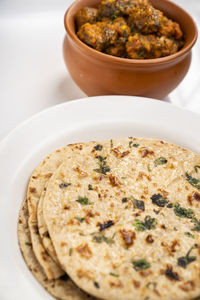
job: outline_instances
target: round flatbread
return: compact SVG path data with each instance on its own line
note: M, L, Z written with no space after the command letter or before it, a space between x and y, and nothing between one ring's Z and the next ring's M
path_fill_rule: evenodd
M78 286L94 296L105 299L126 300L156 299L173 300L188 300L200 296L200 287L199 283L200 273L200 156L190 151L169 143L152 139L123 138L109 141L104 141L95 145L84 144L81 153L77 154L73 158L68 158L55 172L49 181L44 200L43 209L44 218L61 266Z
M54 279L58 278L64 274L64 271L59 266L53 246L52 247L48 246L52 243L47 244L48 238L45 238L45 235L48 236L47 230L42 236L42 229L40 230L41 236L39 234L38 222L37 215L37 211L39 200L49 180L53 173L56 169L67 157L71 157L75 152L80 153L82 145L80 143L78 144L69 145L61 149L57 150L46 158L33 172L30 178L27 190L27 195L29 216L28 221L30 232L33 250L39 263L42 267L48 279ZM42 242L44 237L44 244ZM47 247L47 249L44 248Z
M51 257L56 263L58 265L59 265L59 261L58 261L56 253L49 234L48 229L43 216L43 202L46 192L46 187L48 183L48 179L46 185L44 188L43 192L42 192L38 203L37 204L37 223L40 236L42 243L44 248ZM59 150L60 154L59 155L59 162L64 161L69 154L71 158L72 157L78 152L82 151L82 144L78 143L71 145ZM55 155L57 152L48 157L48 163L51 163L52 158L56 163ZM42 169L46 168L46 162L42 164ZM95 143L96 142L91 142L87 144L90 145L94 145ZM84 174L80 174L79 170L76 171L79 172L79 176L84 176ZM57 163L56 166L54 167L57 167Z
M28 223L28 213L27 200L24 201L19 214L18 225L18 239L21 252L28 267L32 273L41 285L53 296L57 299L64 300L92 300L92 298L83 292L76 286L74 284L69 278L66 274L59 279L55 279L49 280L45 274L42 267L41 267L36 258L33 251L32 245Z

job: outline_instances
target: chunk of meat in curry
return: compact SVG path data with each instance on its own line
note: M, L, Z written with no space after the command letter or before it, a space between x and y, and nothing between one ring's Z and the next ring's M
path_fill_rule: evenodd
M129 58L136 59L142 59L140 58L146 59L157 58L166 56L172 54L176 53L178 49L178 44L174 40L163 37L156 37L153 35L147 35L145 36L138 33L134 35L129 37L127 44L126 42L126 47L127 53Z
M80 9L76 15L75 18L76 29L78 30L82 27L81 26L87 23L93 24L97 22L97 20L98 10L95 8L86 7L81 9Z

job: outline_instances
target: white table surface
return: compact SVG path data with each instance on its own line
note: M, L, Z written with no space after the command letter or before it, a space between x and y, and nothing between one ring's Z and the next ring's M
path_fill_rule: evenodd
M38 112L56 104L86 96L75 84L68 73L64 64L62 53L62 44L65 33L63 22L64 13L73 0L0 0L0 140L4 137L14 128L23 121ZM173 104L200 113L200 47L198 39L193 51L193 59L191 67L187 75L184 80L177 89L170 94L167 100ZM200 25L200 0L173 0L188 11L194 18L196 22Z

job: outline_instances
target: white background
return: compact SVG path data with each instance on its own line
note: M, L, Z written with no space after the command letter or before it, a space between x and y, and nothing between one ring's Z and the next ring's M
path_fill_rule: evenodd
M65 67L62 55L62 44L65 33L63 22L64 14L67 8L73 1L65 0L0 0L0 140L8 134L10 130L29 117L42 110L53 105L85 96L83 92L77 87L70 77ZM200 113L200 48L198 39L193 51L193 62L188 74L182 83L174 92L170 94L167 100L174 104ZM175 2L187 10L194 18L197 23L200 24L200 0L175 0Z

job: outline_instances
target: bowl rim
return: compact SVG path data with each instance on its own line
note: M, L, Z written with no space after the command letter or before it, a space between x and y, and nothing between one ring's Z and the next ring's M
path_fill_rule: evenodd
M175 9L179 9L183 14L185 14L192 24L194 28L193 38L188 45L180 50L176 53L171 55L159 58L147 59L139 59L141 60L135 59L123 58L110 55L96 50L81 41L71 27L68 20L68 16L73 8L79 3L81 3L85 0L75 0L69 7L66 11L64 17L64 26L67 33L75 44L88 55L95 57L99 60L103 60L111 63L127 65L131 65L142 66L146 67L149 65L160 65L168 63L180 58L184 57L192 48L196 42L198 35L197 25L191 15L181 7L173 2L169 0L161 0L166 2L170 5Z

